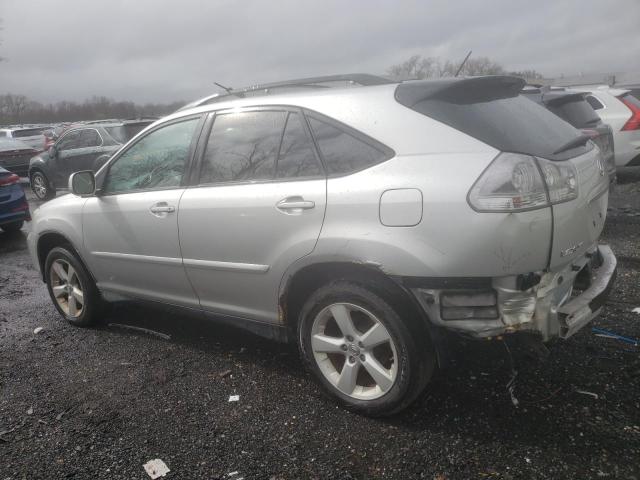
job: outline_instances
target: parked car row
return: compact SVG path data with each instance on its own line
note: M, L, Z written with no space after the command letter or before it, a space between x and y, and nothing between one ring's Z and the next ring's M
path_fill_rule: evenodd
M588 102L585 93L562 88L552 89L548 87L526 87L521 94L544 106L549 110L579 130L593 141L600 149L610 177L613 181L616 176L616 166L614 156L614 149L613 132L611 126L604 123Z
M550 99L554 95L561 95L557 92L581 94L605 125L611 126L611 137L615 163L616 167L640 166L640 102L630 89L616 88L604 86L597 86L547 87L544 94ZM584 118L588 115L584 105L580 105L574 101L570 109L569 117L563 117L562 111L559 112L560 116L578 128L593 129L575 125L570 117L574 114ZM600 148L607 149L607 145L603 145L607 136L603 131L597 135L593 133L594 140Z
M424 390L447 355L446 333L480 339L515 334L537 341L571 337L599 314L615 278L616 258L609 247L598 242L606 219L610 178L605 161L607 134L593 116L584 114L581 96L541 92L537 102L523 94L524 80L507 76L444 79L396 83L368 75L349 75L291 81L248 88L197 101L154 124L113 154L96 174L93 168L70 175L72 194L46 203L36 210L27 243L59 314L74 325L86 326L100 320L105 302L125 298L163 303L299 346L301 359L327 391L350 410L373 415L387 415L405 408ZM581 131L562 119L562 115L578 123ZM93 125L76 129L78 139ZM56 143L55 158L66 150ZM349 88L330 86L348 80Z
M115 152L125 143L146 127L155 121L155 117L142 119L96 121L70 125L64 130L53 144L45 151L30 159L28 167L28 174L34 194L41 200L46 200L55 196L57 189L67 187L69 177L74 171L89 170L97 171L108 159Z

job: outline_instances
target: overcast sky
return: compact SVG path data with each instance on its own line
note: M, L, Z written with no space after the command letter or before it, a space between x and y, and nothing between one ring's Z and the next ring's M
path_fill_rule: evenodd
M355 0L222 1L206 0L0 0L0 57L0 93L20 93L41 101L80 100L95 95L138 101L192 100L217 91L212 82L239 86L296 77L353 72L384 73L389 66L416 54L461 60L470 48L475 56L488 56L510 70L535 69L548 76L617 71L640 71L640 0L490 0L397 1Z

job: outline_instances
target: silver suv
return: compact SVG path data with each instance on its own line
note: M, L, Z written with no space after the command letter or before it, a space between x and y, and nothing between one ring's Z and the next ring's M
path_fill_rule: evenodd
M235 91L207 98L154 123L122 147L98 173L78 172L69 179L72 193L45 204L36 211L28 245L58 311L70 322L81 327L98 321L105 301L126 297L176 305L278 340L297 342L302 357L321 384L346 407L371 415L391 414L409 405L427 385L442 357L442 332L450 331L479 339L524 331L544 341L571 336L598 315L613 281L617 262L610 248L597 244L607 213L609 179L599 150L587 137L544 108L519 95L524 82L514 77L485 77L397 83L362 75L290 82Z

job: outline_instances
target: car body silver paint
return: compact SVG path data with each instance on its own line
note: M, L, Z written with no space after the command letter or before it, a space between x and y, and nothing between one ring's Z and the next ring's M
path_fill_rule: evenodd
M433 322L477 336L497 334L524 326L542 332L546 339L559 335L555 309L566 300L572 281L558 288L558 277L574 278L573 265L584 262L586 249L593 248L606 214L606 192L596 195L601 183L592 177L597 167L592 153L574 161L579 173L579 199L551 207L516 213L477 213L467 203L467 192L500 152L474 138L398 104L393 97L395 85L353 89L320 91L238 99L180 111L146 128L196 113L265 105L297 106L320 112L381 141L396 152L395 158L350 175L329 179L214 185L86 198L67 196L47 203L36 216L29 246L35 252L38 235L51 228L67 235L86 261L100 288L113 293L162 301L235 317L242 317L275 324L280 323L279 300L292 276L306 266L336 261L369 265L395 277L491 277L503 315L498 320L445 324L423 304ZM380 220L380 198L385 191L408 189L422 192L422 218L412 226L385 226ZM541 272L541 285L527 292L517 292L514 286L518 273ZM291 212L278 211L277 203L290 197L316 203L314 209ZM159 219L148 212L149 206L162 201L177 206L176 212ZM584 242L573 254L560 257L560 252ZM544 274L551 250L552 270ZM588 226L595 212L599 220L594 227ZM123 147L134 144L144 131ZM97 174L104 175L108 163ZM422 293L414 291L420 302Z
M320 233L325 212L327 180L323 178L281 182L250 182L238 184L205 185L187 189L180 202L179 223L180 241L187 274L200 300L202 308L208 312L247 317L266 322L278 322L277 288L286 269L297 260L313 251ZM315 203L314 208L304 209L280 210L276 204L286 198L298 198Z
M120 294L129 294L149 300L160 301L187 307L198 307L198 300L184 270L178 234L176 214L155 215L150 212L150 207L161 202L177 208L185 188L135 192L87 198L82 217L84 229L84 249L87 254L86 260L100 289Z

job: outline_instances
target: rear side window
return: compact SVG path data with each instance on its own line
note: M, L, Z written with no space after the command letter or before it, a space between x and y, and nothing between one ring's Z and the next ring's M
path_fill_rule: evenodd
M591 106L594 110L598 110L604 108L604 106L598 99L591 95L588 95L586 98L587 101Z
M311 177L320 175L322 172L314 153L313 145L308 135L300 114L289 112L277 162L277 178Z
M418 112L450 126L502 151L527 154L554 160L567 159L584 153L594 147L588 143L562 152L558 154L554 153L580 134L576 129L540 105L520 95L504 90L498 85L493 89L487 89L486 95L482 90L470 93L466 90L473 90L470 85L469 89L460 89L430 96L428 90L425 98L407 106ZM398 92L404 84L400 84L395 97L402 103L401 96Z
M100 136L96 130L92 129L86 129L82 131L80 137L79 148L87 148L100 146L102 144L102 140Z
M309 122L326 168L329 175L340 175L352 173L369 167L391 158L393 154L381 145L379 147L367 142L364 138L359 138L336 126L310 116Z
M569 97L566 101L554 102L550 102L546 105L552 112L575 127L581 129L591 127L601 122L599 117L589 103L580 97Z
M200 183L210 183L273 179L275 172L276 160L285 123L287 113L282 111L258 111L223 114L217 115L214 122L205 152L200 179Z

